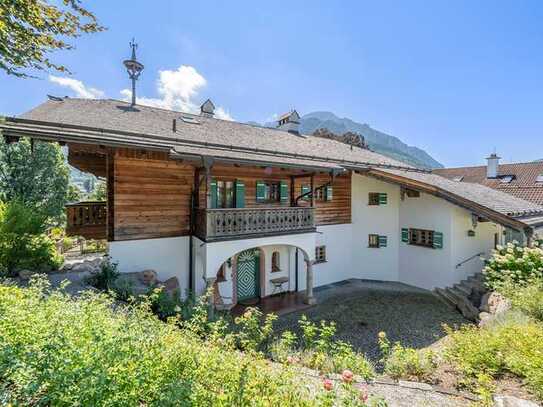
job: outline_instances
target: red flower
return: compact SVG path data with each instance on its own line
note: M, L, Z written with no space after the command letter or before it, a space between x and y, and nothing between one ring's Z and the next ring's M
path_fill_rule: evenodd
M342 380L347 383L351 383L353 379L353 372L347 369L343 371L342 376Z
M330 391L333 389L333 384L332 380L328 379L324 379L323 382L323 386L325 390Z

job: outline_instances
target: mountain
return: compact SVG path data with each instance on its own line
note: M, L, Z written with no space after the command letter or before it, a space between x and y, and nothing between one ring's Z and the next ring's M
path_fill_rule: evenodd
M316 130L320 128L325 128L335 133L340 135L348 131L359 133L364 137L371 150L396 159L416 166L433 169L434 168L443 168L443 165L433 158L423 150L419 148L405 144L398 138L379 131L374 129L367 124L362 124L347 118L340 118L330 112L323 112L313 112L302 116L300 123L300 132L304 134L311 134Z

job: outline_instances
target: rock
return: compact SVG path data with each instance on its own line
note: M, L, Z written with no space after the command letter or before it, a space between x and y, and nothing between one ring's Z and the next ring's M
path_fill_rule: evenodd
M478 326L481 327L482 327L488 324L493 318L492 314L482 311L484 312L479 313L479 322Z
M18 273L20 279L25 281L30 279L34 274L39 274L35 271L34 271L23 269L25 270L20 270Z
M398 382L399 386L409 388L428 391L434 390L433 389L431 385L426 383L409 381L399 380Z
M94 273L97 271L97 267L90 262L85 261L83 262L74 264L70 271L73 272L83 272Z
M141 272L133 272L131 273L121 273L115 282L115 285L120 288L122 287L129 288L133 295L138 296L147 294L149 291L149 287L142 282L141 276Z
M494 407L538 407L539 405L531 401L522 399L516 397L510 396L506 396L500 395L502 396L494 396Z
M510 309L511 307L510 301L508 300L502 295L496 292L489 292L484 295L481 302L480 310L492 314L499 314L504 312Z
M171 295L174 295L177 289L177 295L179 295L179 287L180 289L179 282L177 278L178 277L172 277L160 284L163 287L164 291Z
M153 269L149 269L141 272L141 281L147 286L149 286L156 285L158 281L156 271L152 270Z

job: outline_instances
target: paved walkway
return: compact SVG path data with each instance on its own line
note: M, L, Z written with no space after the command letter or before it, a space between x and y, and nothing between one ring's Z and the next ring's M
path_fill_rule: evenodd
M456 311L448 307L440 301L429 291L399 283L351 279L314 290L319 304L309 309L281 316L277 322L277 328L281 330L288 329L296 331L298 319L305 313L312 321L335 321L337 326L337 339L348 341L358 350L365 353L368 358L376 363L381 358L376 337L380 331L384 331L391 341L400 341L402 345L417 348L427 347L445 335L442 327L443 323L454 327L469 322Z

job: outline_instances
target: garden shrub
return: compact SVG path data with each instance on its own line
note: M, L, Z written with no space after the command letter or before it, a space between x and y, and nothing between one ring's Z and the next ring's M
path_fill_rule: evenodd
M529 388L538 398L543 399L543 325L518 312L513 311L504 314L482 329L472 326L465 326L456 332L446 328L451 340L445 352L446 356L466 378L468 385L477 388L478 376L483 375L496 378L506 373L510 373L523 379Z
M90 276L87 281L91 285L98 289L107 291L111 290L114 291L115 287L115 283L118 278L120 274L118 270L118 263L111 262L111 258L106 257L104 261L102 262L100 271Z
M537 245L533 247L525 247L521 246L516 243L509 243L505 246L497 246L493 253L492 257L487 261L483 271L486 286L491 290L499 290L502 286L508 282L519 285L525 286L543 278L543 249Z
M366 405L363 400L346 403L336 398L351 396L340 393L330 395L318 382L314 385L287 366L273 366L264 359L225 348L208 341L203 341L189 330L180 328L174 320L164 323L151 314L148 303L113 306L113 299L109 295L87 292L75 299L60 291L50 291L45 280L34 280L28 288L0 285L0 395L2 404L66 406L70 405L131 406L139 405L158 406L178 405L215 406L263 406Z
M518 310L533 318L543 322L543 279L536 279L531 284L522 286L511 282L512 281L504 281L499 290L504 296L510 300L513 308Z
M437 366L434 352L427 350L419 350L412 348L404 347L398 342L391 344L384 332L380 332L378 338L379 347L383 356L382 360L384 367L384 372L394 379L416 379L421 381L429 379L432 374L435 370Z
M54 241L46 235L46 218L34 210L29 208L17 201L13 201L6 203L0 202L0 268L9 276L15 276L18 271L25 269L47 272L59 268L63 261L63 257L58 253Z
M273 329L273 323L277 318L277 316L273 314L268 314L264 317L263 313L257 308L249 307L242 316L236 317L234 321L236 329L236 341L240 349L245 351L260 352L266 352L273 339L274 330Z

